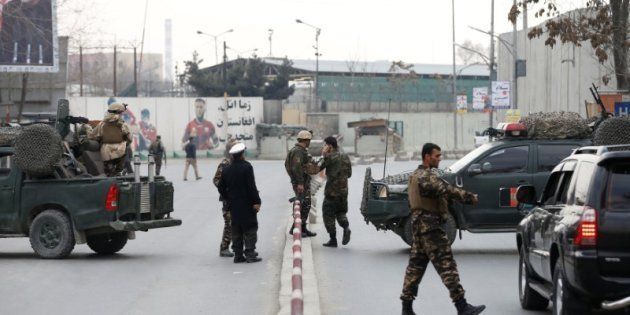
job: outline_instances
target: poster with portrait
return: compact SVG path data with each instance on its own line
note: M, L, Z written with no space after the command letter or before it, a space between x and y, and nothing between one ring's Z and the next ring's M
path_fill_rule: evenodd
M58 46L55 9L57 0L0 0L0 72L57 72L59 68L58 63Z

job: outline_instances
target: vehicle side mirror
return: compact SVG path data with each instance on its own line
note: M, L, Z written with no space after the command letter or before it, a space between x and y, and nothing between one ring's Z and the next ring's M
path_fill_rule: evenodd
M469 176L473 176L477 175L482 174L482 169L480 164L472 164L468 169L468 174Z
M528 204L530 205L535 204L535 200L536 196L535 187L531 185L522 185L517 188L516 193L516 198L519 204L519 209L521 204Z
M536 196L535 187L531 185L522 185L517 188L516 194L516 198L518 202L517 206L517 210L523 215L527 215L533 208L536 204Z
M492 164L489 162L485 162L481 167L482 172L485 173L492 171Z

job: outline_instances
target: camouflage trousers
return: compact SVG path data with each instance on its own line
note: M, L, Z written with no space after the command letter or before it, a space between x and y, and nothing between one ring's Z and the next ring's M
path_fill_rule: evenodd
M123 172L125 165L125 156L119 158L103 162L105 175L108 177L113 177L117 176Z
M221 243L220 244L220 249L221 251L226 250L228 249L232 239L231 217L231 214L229 210L224 206L223 211L224 225Z
M241 224L234 224L231 226L232 234L232 247L233 251L236 256L240 256L244 255L250 257L255 255L256 244L257 240L257 232L258 228L257 224L252 225L250 224L246 226Z
M304 191L302 194L298 194L297 185L293 185L293 189L296 197L301 203L301 219L304 226L307 222L311 207L311 198L310 181L304 183Z
M413 230L413 242L408 265L406 270L401 297L400 295L401 300L413 300L417 295L419 285L430 261L440 276L443 283L449 291L452 301L456 302L464 298L465 291L461 285L456 263L454 259L449 241L445 232L441 227L442 219L439 215L417 212L411 215Z
M159 176L161 172L162 162L162 158L160 157L154 156L155 168L155 175Z
M349 224L347 217L348 206L347 203L347 197L331 197L325 196L322 207L323 219L326 230L331 237L332 238L336 236L336 227L335 222L336 220L343 229L348 228Z

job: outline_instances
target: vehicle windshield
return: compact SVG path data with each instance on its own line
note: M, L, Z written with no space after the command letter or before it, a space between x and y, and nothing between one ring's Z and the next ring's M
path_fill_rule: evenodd
M616 165L611 168L611 176L609 177L608 190L608 210L619 210L630 211L630 164L625 164L623 165Z
M446 169L449 172L458 173L465 167L482 154L494 146L492 143L486 143L472 151L456 162Z

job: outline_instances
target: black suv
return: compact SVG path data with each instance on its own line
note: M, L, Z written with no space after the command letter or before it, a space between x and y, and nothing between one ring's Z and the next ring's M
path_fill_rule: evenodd
M630 304L630 145L601 147L584 147L577 150L554 168L541 197L537 200L534 186L520 186L517 191L518 208L527 214L517 227L517 244L520 255L519 278L519 298L523 309L546 309L551 299L554 314L586 314L593 309L614 310L628 308Z

